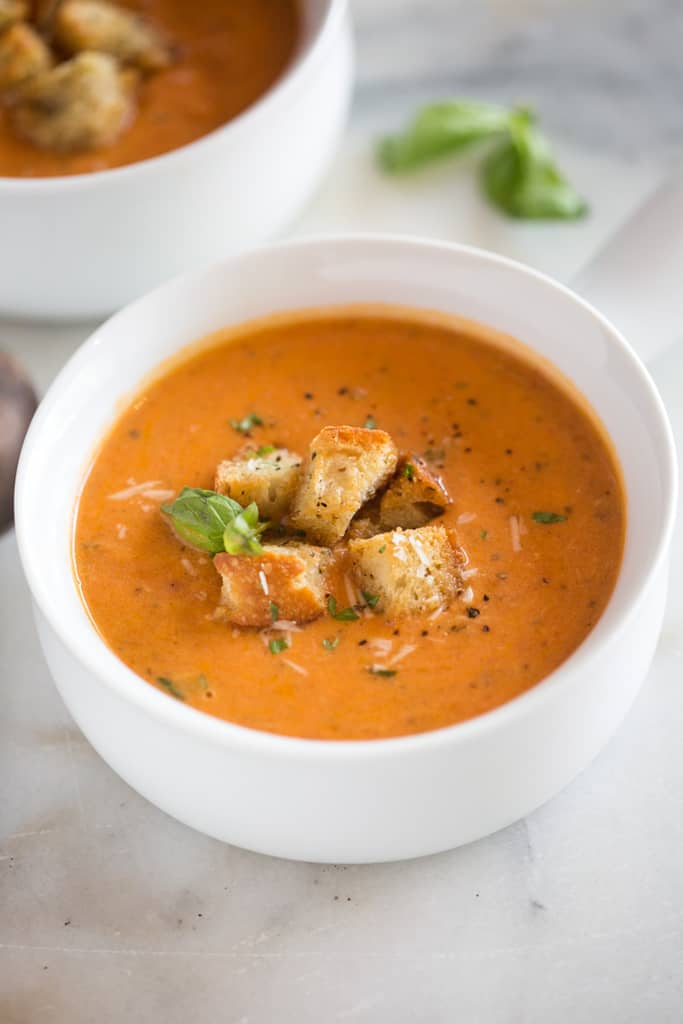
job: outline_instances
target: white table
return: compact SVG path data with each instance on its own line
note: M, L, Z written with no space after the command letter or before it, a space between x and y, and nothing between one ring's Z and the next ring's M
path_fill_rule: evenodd
M573 785L525 821L464 849L416 862L342 869L276 861L221 845L178 825L137 796L102 763L72 723L53 687L37 644L13 534L0 538L0 1020L5 1024L107 1024L130 1023L325 1024L329 1021L539 1024L673 1024L683 1017L683 538L679 523L665 628L649 678L623 728L605 752ZM357 4L361 47L360 88L348 140L327 183L293 232L364 228L416 232L485 245L568 279L662 175L672 154L683 147L683 130L673 117L676 59L673 36L683 25L672 5L629 2L612 18L606 0L586 6L551 0L521 7L492 0L472 8L442 0L362 0ZM501 219L481 204L466 162L442 165L414 179L394 183L377 176L369 156L370 141L381 128L397 124L419 97L457 89L478 95L542 98L566 168L593 203L593 217L580 225L518 225ZM59 327L0 324L0 346L19 354L42 389L88 332L88 325ZM681 345L651 367L683 448L683 352ZM571 69L580 66L594 72L576 76L581 117L565 92ZM652 148L637 158L629 144L636 135ZM650 64L632 60L646 40ZM459 72L449 77L450 38ZM485 61L497 55L508 77ZM626 137L635 117L640 132ZM663 16L648 22L646 8Z

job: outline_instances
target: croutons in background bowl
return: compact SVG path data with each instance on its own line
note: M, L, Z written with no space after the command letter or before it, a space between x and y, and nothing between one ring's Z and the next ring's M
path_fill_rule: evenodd
M330 163L344 127L352 85L352 49L347 0L301 0L303 34L293 64L262 98L230 122L192 143L149 160L95 173L49 178L12 178L0 176L0 315L34 319L84 319L106 315L170 276L265 240L283 229L310 197Z
M611 324L573 293L532 270L490 254L458 246L380 237L333 239L279 245L246 254L169 283L122 311L99 329L62 370L35 417L22 452L17 485L16 522L21 557L34 599L40 641L55 681L73 717L98 752L133 788L180 821L221 840L272 855L325 862L383 861L427 854L469 842L524 816L567 784L602 748L625 715L646 673L659 633L666 596L667 556L675 508L676 472L671 434L661 402L643 366ZM154 368L189 342L229 325L291 309L367 302L410 305L463 316L520 338L559 367L588 398L610 433L623 469L629 515L625 554L616 589L600 621L574 654L545 680L512 702L463 724L404 738L361 741L303 740L256 731L213 718L172 699L137 677L103 644L80 599L72 569L72 526L75 502L92 452L124 401Z

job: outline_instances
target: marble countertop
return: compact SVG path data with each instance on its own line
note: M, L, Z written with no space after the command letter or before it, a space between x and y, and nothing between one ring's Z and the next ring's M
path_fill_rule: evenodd
M320 1024L345 1020L371 1024L475 1022L479 1024L632 1024L680 1022L683 988L683 530L679 518L666 623L652 669L632 712L612 743L578 780L529 818L467 848L417 861L382 866L334 867L278 861L224 846L178 825L135 794L92 751L61 704L39 652L13 534L0 537L0 1021L4 1024L115 1024L125 1021L214 1024ZM359 82L349 134L331 175L292 232L363 228L416 232L488 246L569 280L683 152L681 113L683 8L678 0L482 0L359 0L354 4L359 48ZM511 225L481 204L467 162L438 166L414 179L391 183L377 176L369 154L376 133L397 126L419 100L456 93L509 100L523 98L537 103L567 169L591 202L594 215L578 225ZM0 347L20 355L42 390L90 329L89 325L55 326L0 323ZM660 357L651 367L683 449L683 344Z

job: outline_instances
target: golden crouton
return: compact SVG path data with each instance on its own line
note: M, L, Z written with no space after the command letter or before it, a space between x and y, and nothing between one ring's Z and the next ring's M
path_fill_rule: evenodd
M458 559L443 525L429 525L417 529L404 531L399 529L379 534L369 539L354 539L349 542L349 550L354 574L362 590L378 598L376 609L393 616L430 613L451 600L462 587Z
M40 36L28 24L18 23L6 29L0 36L0 91L10 90L18 86L35 75L51 67L52 57L49 49Z
M315 619L325 610L326 590L326 573L330 559L330 551L295 542L287 545L264 545L260 555L241 555L217 554L214 558L214 565L222 578L221 607L226 620L241 626L254 627L271 626L274 619L305 622Z
M70 53L92 50L108 54L125 64L131 65L145 72L157 71L168 66L170 62L169 48L153 28L136 13L103 0L67 0L58 7L54 21L55 39L62 48Z
M408 529L421 527L443 512L451 500L440 478L432 473L422 459L414 455L402 457L399 461L396 473L380 500L379 511L380 526L384 530L390 530L398 527Z
M115 61L105 54L84 53L36 76L26 83L10 111L11 120L17 134L39 147L62 152L91 149L112 143L131 119L134 108L135 72L119 70Z
M0 31L2 31L15 23L26 19L28 12L28 4L22 0L0 0Z
M251 448L245 450L232 459L221 462L217 468L214 489L245 506L252 502L256 503L262 520L279 522L289 509L301 474L301 457L284 448L262 449L255 450Z
M343 537L354 515L387 481L395 471L398 455L396 447L390 436L382 430L343 426L329 426L322 429L310 444L301 482L289 518L289 525L304 530L310 540L330 546Z

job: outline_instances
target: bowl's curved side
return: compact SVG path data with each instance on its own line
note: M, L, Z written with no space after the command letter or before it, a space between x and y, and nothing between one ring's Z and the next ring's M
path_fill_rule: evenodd
M432 854L479 839L527 815L562 789L591 762L615 732L633 702L652 658L661 624L666 594L665 565L640 602L637 616L610 640L593 662L590 672L576 673L572 683L512 725L463 741L410 748L390 760L374 757L362 743L355 758L329 758L313 767L308 757L268 755L204 741L130 703L91 675L66 647L38 610L36 616L41 645L60 693L80 728L104 760L135 790L179 821L225 842L265 854L299 860L333 863L364 863L397 860Z
M337 0L338 14L319 43L304 56L290 79L272 90L262 108L194 143L158 158L115 171L64 179L17 183L28 187L0 187L0 312L20 318L70 320L101 317L188 267L205 264L276 235L292 220L312 194L333 158L346 122L353 80L353 52L349 17L342 0Z

